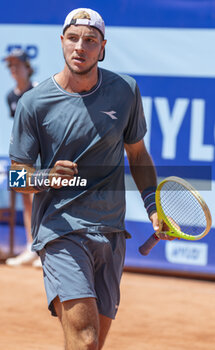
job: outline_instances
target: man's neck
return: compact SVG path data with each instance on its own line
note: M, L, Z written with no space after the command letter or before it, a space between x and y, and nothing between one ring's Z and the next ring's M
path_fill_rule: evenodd
M55 75L55 80L62 88L68 92L73 93L79 93L89 91L97 84L98 80L98 68L96 67L91 71L86 74L79 74L72 72L66 67L65 66L64 70L59 73Z
M28 89L30 85L30 81L29 80L25 80L21 79L23 80L17 81L17 84L15 90L18 94L22 94L24 92Z

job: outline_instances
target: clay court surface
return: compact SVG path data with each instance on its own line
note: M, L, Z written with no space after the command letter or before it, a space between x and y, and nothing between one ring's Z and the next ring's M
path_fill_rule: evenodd
M215 349L215 282L193 280L178 278L137 274L125 272L123 276L121 288L122 298L117 318L113 323L110 333L103 350L210 350ZM1 308L0 317L0 350L63 350L63 336L58 320L50 316L47 309L45 293L43 288L42 271L28 267L10 268L0 264L0 274L1 278L0 297Z

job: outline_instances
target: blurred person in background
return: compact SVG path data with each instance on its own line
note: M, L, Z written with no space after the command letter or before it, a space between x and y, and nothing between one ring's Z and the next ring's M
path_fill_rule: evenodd
M6 63L11 75L16 83L15 87L8 93L7 97L7 101L9 108L11 117L14 117L18 101L23 94L38 84L31 81L31 77L34 72L29 61L29 57L26 52L21 49L15 49L10 52L8 56L3 59ZM12 266L29 265L33 264L33 266L37 267L41 266L40 261L37 254L31 251L32 238L31 233L31 218L32 208L33 194L23 194L23 213L24 223L26 235L26 247L24 251L16 257L7 259L5 264Z

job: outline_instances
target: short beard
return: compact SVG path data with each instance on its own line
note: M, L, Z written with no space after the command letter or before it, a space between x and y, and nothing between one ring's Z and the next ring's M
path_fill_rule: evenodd
M73 69L66 59L64 53L63 53L65 61L66 64L70 71L75 74L80 75L86 75L98 64L98 60L93 63L90 67L83 71L77 71ZM99 57L98 58L99 60Z

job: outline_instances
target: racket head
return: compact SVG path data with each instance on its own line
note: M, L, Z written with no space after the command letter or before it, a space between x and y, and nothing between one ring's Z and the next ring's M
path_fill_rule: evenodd
M169 231L165 232L169 235L185 239L186 240L198 240L204 237L210 230L212 222L210 211L204 200L195 188L186 181L176 176L171 176L166 178L158 185L155 197L157 210L159 221L163 220L169 228ZM182 223L187 220L188 224L187 227Z

